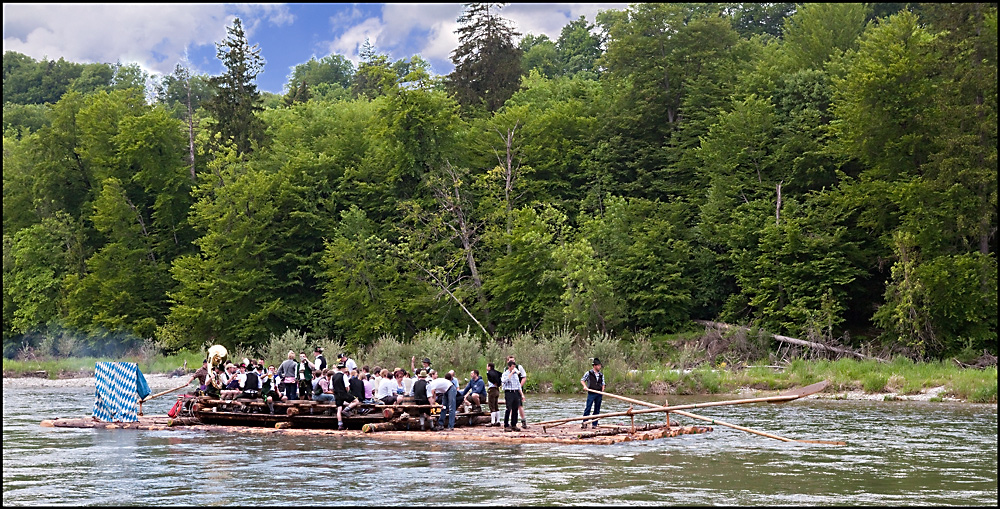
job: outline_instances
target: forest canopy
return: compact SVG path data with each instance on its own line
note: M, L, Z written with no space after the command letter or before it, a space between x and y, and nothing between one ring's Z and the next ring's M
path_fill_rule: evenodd
M226 71L220 76L197 75L181 65L168 76L146 76L136 64L83 64L35 59L9 50L3 57L3 337L5 357L45 336L76 334L91 353L105 353L122 338L153 338L168 350L201 348L206 342L254 347L290 328L353 345L368 345L385 335L407 338L422 330L481 333L484 340L496 342L522 331L662 335L690 329L696 318L757 326L767 331L853 347L874 346L919 359L997 349L997 9L995 4L665 4L638 4L569 22L558 38L519 33L497 4L468 4L460 21L461 46L454 51L455 72L437 77L419 55L395 61L368 43L358 67L336 53L294 68L283 96L256 91L255 77L265 64L236 21L217 47Z

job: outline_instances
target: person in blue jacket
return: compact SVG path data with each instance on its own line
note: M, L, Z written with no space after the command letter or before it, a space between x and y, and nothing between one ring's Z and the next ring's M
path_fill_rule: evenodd
M462 392L464 402L474 407L478 407L485 401L487 396L486 392L485 383L477 370L472 370L470 374L470 379L466 387Z

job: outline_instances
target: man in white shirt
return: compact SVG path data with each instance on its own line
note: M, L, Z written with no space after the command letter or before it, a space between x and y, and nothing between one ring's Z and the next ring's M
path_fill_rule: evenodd
M444 378L436 378L430 381L427 385L427 393L429 401L432 405L440 402L444 407L438 417L434 430L442 430L445 425L444 417L448 416L448 422L447 426L449 430L454 429L455 417L455 402L457 391L451 380L451 374L446 374Z
M339 356L340 362L344 364L347 367L348 371L357 370L358 366L354 360L349 358L347 353L340 353Z
M381 380L376 390L376 399L381 401L383 404L390 405L394 404L396 400L396 392L397 384L393 376L390 376L387 369L382 369L381 374Z
M521 390L521 400L519 408L519 412L523 429L527 427L524 405L524 397L523 388L525 387L528 376L522 365L516 364L516 369L519 379ZM512 361L517 362L514 355L508 355L508 361Z
M506 408L504 422L504 431L521 431L517 426L518 409L523 401L523 392L518 374L516 362L511 358L507 364L507 368L503 373L501 377L502 388L504 391Z

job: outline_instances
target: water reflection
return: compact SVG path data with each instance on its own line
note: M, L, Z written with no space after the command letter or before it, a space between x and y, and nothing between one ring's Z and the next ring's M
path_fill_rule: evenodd
M182 429L153 431L40 428L41 419L86 415L93 401L93 389L67 389L56 399L44 389L9 390L4 399L4 505L166 505L176 503L207 505L311 504L408 505L432 499L436 505L611 505L625 501L639 505L812 505L979 504L997 503L997 415L995 406L930 403L815 401L698 409L699 414L789 437L847 441L843 447L782 442L721 427L708 434L617 444L613 446L545 444L491 444L480 442L395 442L363 437L206 433ZM581 396L533 396L531 419L577 416L583 407ZM164 414L172 403L168 398L145 405L146 414ZM637 424L662 421L662 416L647 414L636 418ZM671 404L710 399L671 397ZM605 401L605 411L617 411L627 407Z

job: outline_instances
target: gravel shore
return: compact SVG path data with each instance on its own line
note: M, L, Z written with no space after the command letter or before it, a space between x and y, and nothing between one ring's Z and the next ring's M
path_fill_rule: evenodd
M95 387L95 380L93 376L79 378L51 379L32 377L3 377L3 388L8 389L45 387L48 388ZM143 374L150 388L155 392L179 386L190 377L173 377L163 374Z

